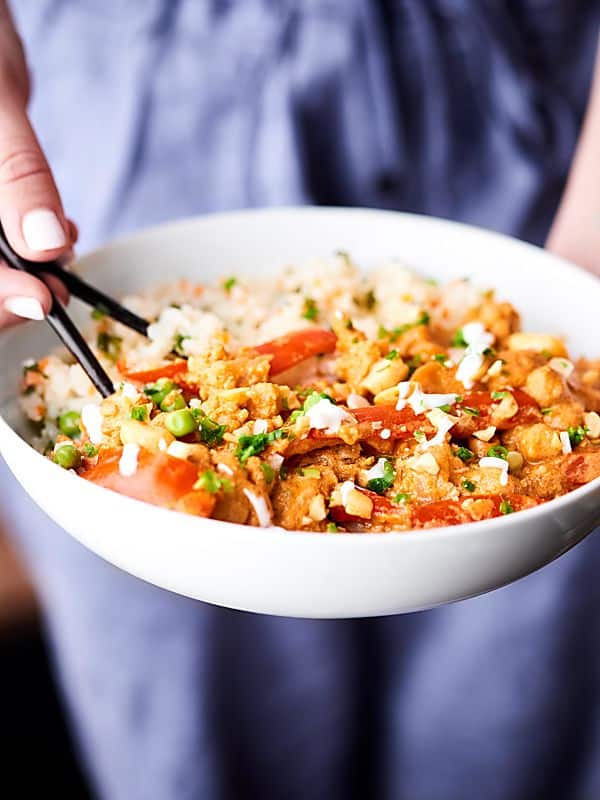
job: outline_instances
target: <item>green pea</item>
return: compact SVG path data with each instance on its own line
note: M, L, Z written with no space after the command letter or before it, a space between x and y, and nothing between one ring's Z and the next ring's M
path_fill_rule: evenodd
M69 437L77 436L82 432L79 425L80 415L77 411L66 411L58 417L58 427L63 434Z
M173 391L168 394L160 404L160 409L163 411L168 412L186 408L186 403L182 394L177 391Z
M165 418L165 426L169 432L178 438L185 436L196 430L197 426L196 422L192 413L188 408L183 408L168 413Z
M59 446L54 453L54 461L60 466L65 469L74 469L79 466L81 459L80 453L75 446L66 443L65 445Z

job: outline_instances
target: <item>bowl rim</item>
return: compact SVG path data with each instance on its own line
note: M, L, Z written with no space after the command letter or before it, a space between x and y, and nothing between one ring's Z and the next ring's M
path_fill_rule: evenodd
M158 236L167 230L171 232L199 223L224 222L250 218L254 216L280 216L294 214L325 216L365 215L396 217L400 215L419 225L463 230L467 235L494 239L535 253L555 263L557 267L577 276L578 280L585 279L596 292L600 289L600 281L593 275L577 265L532 244L486 228L427 215L386 209L382 210L362 207L308 206L279 206L272 208L246 209L189 216L172 221L167 221L121 236L85 254L75 262L78 271L84 273L89 262L100 261L105 254L131 247L153 236ZM523 520L524 524L575 503L600 489L600 476L586 484L534 507L495 518L446 526L373 533L367 532L350 532L337 536L324 536L323 532L285 529L279 526L260 527L205 518L198 518L204 533L212 532L213 527L222 533L244 532L246 536L256 533L265 544L265 537L274 536L280 541L282 533L293 535L295 542L312 541L317 537L326 542L350 540L355 543L361 540L361 547L375 541L383 543L396 542L435 541L443 538L472 536L514 526L517 520ZM61 480L75 477L52 462L40 453L9 424L0 412L0 426L14 441L16 447L24 447L53 468L63 473ZM116 502L127 502L147 507L182 518L190 517L186 525L190 524L193 516L138 500L88 482L87 486L94 492L109 492L119 498Z

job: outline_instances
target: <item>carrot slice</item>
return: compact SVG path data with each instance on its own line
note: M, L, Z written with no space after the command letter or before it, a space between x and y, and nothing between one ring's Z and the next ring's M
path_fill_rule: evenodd
M331 331L318 328L310 328L294 332L262 344L254 348L259 354L272 355L270 371L271 376L284 372L299 363L313 356L334 352L337 344L337 336Z
M129 380L136 383L151 383L156 381L161 378L171 378L187 371L187 361L183 360L166 362L158 367L146 370L135 371L129 371L125 365L121 363L117 365L122 375Z

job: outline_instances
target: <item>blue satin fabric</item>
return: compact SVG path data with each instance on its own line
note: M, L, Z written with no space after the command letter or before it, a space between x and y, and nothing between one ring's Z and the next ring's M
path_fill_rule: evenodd
M419 211L471 222L542 242L563 185L588 91L600 20L599 2L579 0L144 0L20 0L13 5L34 76L32 115L57 177L67 210L81 225L83 250L122 232L175 217L222 209L296 203L363 205ZM100 796L112 800L280 800L363 800L522 800L600 798L600 539L593 537L544 571L486 597L424 613L386 619L331 622L277 619L224 610L189 601L137 581L86 551L32 508L1 466L0 501L38 584L64 696L89 774Z

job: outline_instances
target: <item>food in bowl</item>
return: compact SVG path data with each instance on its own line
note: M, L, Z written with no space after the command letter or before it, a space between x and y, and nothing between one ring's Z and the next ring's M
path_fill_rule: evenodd
M283 271L274 279L246 281L232 276L211 287L179 281L123 302L152 321L148 340L111 321L98 309L91 344L115 381L116 393L102 402L79 366L61 352L24 365L21 404L35 431L34 444L58 465L98 485L150 503L194 515L238 523L319 532L381 532L435 527L487 519L533 507L600 477L600 360L571 360L561 337L522 331L516 308L462 279L441 286L392 262L364 276L346 253Z

